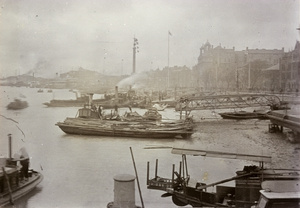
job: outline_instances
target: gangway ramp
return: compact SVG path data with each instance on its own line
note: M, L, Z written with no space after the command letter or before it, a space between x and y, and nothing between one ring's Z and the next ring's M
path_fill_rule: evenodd
M176 110L195 110L216 109L238 108L253 107L268 106L272 107L282 105L279 97L275 95L269 94L227 94L225 95L220 95L198 96L191 96L181 97L176 106Z

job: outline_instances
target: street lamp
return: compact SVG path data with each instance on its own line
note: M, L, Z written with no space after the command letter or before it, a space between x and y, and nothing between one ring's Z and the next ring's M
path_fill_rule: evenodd
M248 68L248 88L250 91L251 85L251 67L250 54L248 50L248 48L246 54L247 54Z

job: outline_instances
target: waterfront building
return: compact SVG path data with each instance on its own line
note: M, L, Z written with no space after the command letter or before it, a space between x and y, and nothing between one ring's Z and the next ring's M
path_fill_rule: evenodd
M209 90L223 89L227 90L242 89L263 89L263 70L279 63L279 59L284 55L284 47L280 50L276 49L271 50L263 49L249 49L247 46L246 50L236 51L235 47L228 49L220 45L214 48L208 41L200 47L200 54L198 58L198 63L193 68L197 73L200 78L202 87Z
M280 60L280 87L282 91L287 92L297 92L299 91L300 83L300 42L298 41L297 40L294 50L293 50L284 54L284 55Z

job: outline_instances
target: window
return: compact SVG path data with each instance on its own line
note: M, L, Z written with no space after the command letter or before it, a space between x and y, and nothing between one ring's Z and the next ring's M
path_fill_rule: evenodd
M270 207L271 208L299 208L300 206L300 202L298 201L289 201L291 202L285 201L287 202L273 202Z

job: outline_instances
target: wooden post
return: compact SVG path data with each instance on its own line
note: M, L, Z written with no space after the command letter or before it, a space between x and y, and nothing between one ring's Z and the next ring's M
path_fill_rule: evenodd
M141 192L141 190L138 177L137 171L134 158L131 146L130 149L133 163L136 176L138 186L140 198L142 204L142 208L144 208L144 204Z
M179 167L179 175L181 178L181 174L182 162L180 162Z
M188 171L187 162L186 155L182 155L184 156L185 165L186 169L186 175L189 176Z
M185 178L185 166L184 159L184 155L182 155L182 177Z
M8 134L9 140L9 158L12 159L12 139L11 134Z
M172 173L172 187L174 187L174 176L175 168L175 164L173 164Z
M158 159L156 159L155 173L155 178L157 178L158 166Z
M149 185L149 160L147 163L147 185Z
M7 182L8 190L9 190L10 202L13 206L13 203L14 205L13 200L12 192L11 188L8 176L7 175L4 167L2 167L2 170L4 174L6 182Z

